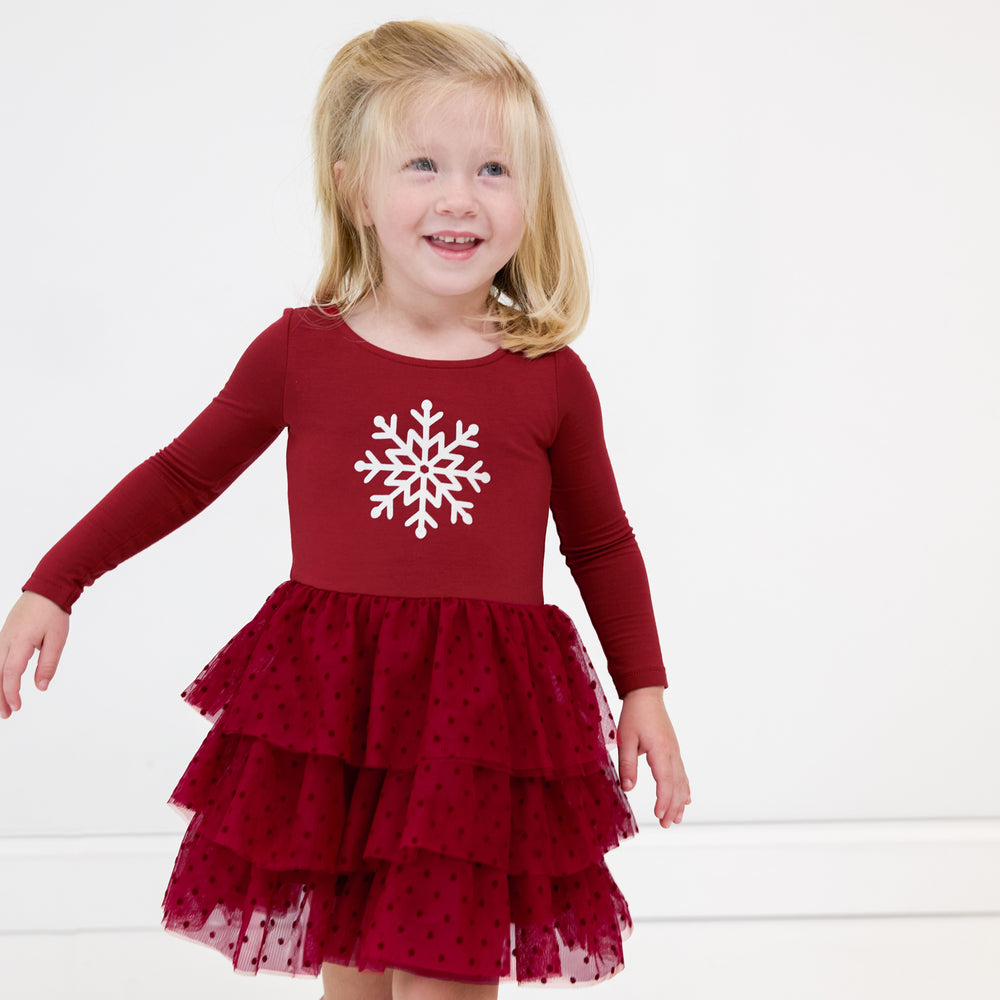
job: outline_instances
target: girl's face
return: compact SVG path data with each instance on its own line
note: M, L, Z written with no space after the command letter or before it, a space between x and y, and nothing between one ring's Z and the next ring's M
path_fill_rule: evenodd
M474 91L445 99L429 109L414 108L405 120L401 151L373 173L367 186L360 220L375 229L381 256L383 280L379 293L411 308L423 305L433 309L447 303L476 313L483 308L495 274L510 260L519 245L524 228L522 200L489 96Z

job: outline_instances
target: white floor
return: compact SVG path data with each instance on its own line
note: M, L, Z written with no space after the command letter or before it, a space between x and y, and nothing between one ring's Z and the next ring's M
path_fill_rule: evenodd
M612 981L579 994L599 1000L722 1000L870 1000L997 1000L1000 996L1000 918L989 917L763 920L642 923L626 947L627 970ZM317 981L276 976L237 977L219 954L159 932L128 932L42 935L0 934L0 995L6 1000L91 1000L281 1000L317 1000L320 992ZM519 991L505 986L500 997L511 1000Z

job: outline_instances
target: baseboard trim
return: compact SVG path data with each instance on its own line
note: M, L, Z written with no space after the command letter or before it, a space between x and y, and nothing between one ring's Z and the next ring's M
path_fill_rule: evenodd
M665 832L651 826L609 856L609 865L628 898L634 918L640 921L923 915L1000 915L1000 818L951 820L907 820L821 823L685 824ZM159 924L160 903L181 835L123 835L107 836L0 838L0 933L50 932L151 929Z
M640 919L716 919L915 915L1000 914L1000 819L992 819L860 821L683 825L667 831L644 827L639 836L609 856L609 865L629 900L633 915Z

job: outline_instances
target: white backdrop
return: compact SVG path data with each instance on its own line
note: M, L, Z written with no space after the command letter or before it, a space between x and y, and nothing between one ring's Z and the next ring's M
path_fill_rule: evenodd
M688 823L1000 817L996 707L1000 702L1000 424L998 347L1000 10L991 0L882 0L543 4L514 0L498 7L455 2L337 4L303 1L62 2L5 9L0 40L3 346L0 403L0 567L9 603L43 551L126 471L172 437L218 390L245 344L287 306L307 302L316 269L307 124L315 87L333 51L352 35L392 16L472 21L507 39L540 77L557 122L589 242L595 278L593 320L577 346L601 389L620 486L649 567L671 685L669 701L694 784ZM46 696L29 690L23 713L0 726L0 836L178 832L164 801L205 728L176 695L288 571L282 452L276 446L205 515L103 580L79 601L63 666ZM583 610L563 567L550 565L547 596L582 622Z

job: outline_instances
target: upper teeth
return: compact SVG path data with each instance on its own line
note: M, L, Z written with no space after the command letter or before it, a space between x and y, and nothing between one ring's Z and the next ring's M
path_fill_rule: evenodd
M449 236L437 236L434 238L441 242L452 243L470 243L475 241L477 237L467 236L463 237Z

